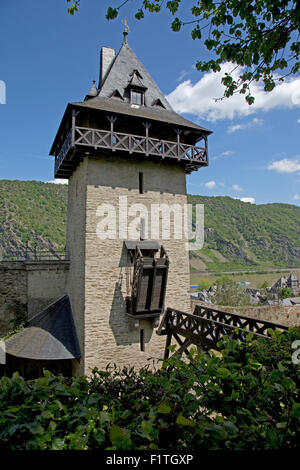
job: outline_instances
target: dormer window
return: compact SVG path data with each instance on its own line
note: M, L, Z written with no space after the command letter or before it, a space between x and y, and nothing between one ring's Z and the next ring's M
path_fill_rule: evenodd
M121 94L117 88L116 91L115 89L111 95L111 97L123 100L124 102L124 99L122 95Z
M131 100L131 104L139 105L143 105L144 103L144 92L143 92L139 90L135 90L131 89L130 94Z
M164 108L165 110L165 107L161 100L159 98L155 100L152 104L152 106Z
M138 71L139 70L133 70L132 75L131 73L131 78L127 86L127 93L129 93L130 101L130 102L133 107L137 106L141 106L145 105L145 93L147 89L147 88L143 82L143 79L141 75Z

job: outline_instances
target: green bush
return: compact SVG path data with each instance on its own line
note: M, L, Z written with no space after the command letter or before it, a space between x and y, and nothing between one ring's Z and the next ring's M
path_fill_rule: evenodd
M266 280L262 283L261 288L262 289L267 289L265 288L269 287L269 282Z
M280 291L280 298L283 299L289 298L293 296L293 292L291 288L287 286L283 286Z
M213 303L218 305L229 306L241 306L250 304L250 297L242 287L237 284L234 280L227 276L223 276L216 281L216 290L212 299Z
M211 287L212 283L212 282L206 279L202 279L198 284L198 291L207 290Z
M3 377L0 382L0 441L2 449L124 449L155 449L184 451L190 449L245 449L249 450L290 449L299 448L300 426L299 366L292 362L292 342L300 338L300 329L291 329L286 334L275 332L270 340L255 340L250 333L244 343L226 338L220 343L221 353L205 352L198 355L194 349L190 353L190 362L180 360L175 354L157 370L143 369L136 371L132 369L119 369L115 366L102 371L95 369L89 381L86 377L68 379L53 376L45 370L43 378L27 381L15 374L12 378Z

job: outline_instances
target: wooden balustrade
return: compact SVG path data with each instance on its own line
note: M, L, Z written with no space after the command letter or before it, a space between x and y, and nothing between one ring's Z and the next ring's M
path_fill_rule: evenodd
M191 170L201 166L205 166L208 164L207 147L206 142L204 147L176 142L156 139L148 136L140 136L112 131L88 128L75 126L69 133L60 150L55 159L55 174L58 171L62 164L66 165L68 152L72 148L77 149L87 147L95 149L107 149L113 152L118 151L124 151L130 154L134 153L143 154L146 156L159 156L163 159L167 158L179 161L184 161Z
M181 347L176 353L187 352L187 349L192 343L202 348L218 348L217 344L225 335L235 339L243 341L246 339L246 335L251 332L256 338L270 338L270 330L288 330L286 326L262 320L255 319L241 315L226 312L210 308L200 306L196 306L193 314L186 313L175 309L167 308L161 323L157 331L157 335L167 335L165 354L166 359L169 354L169 347L173 336ZM185 338L183 341L180 336Z

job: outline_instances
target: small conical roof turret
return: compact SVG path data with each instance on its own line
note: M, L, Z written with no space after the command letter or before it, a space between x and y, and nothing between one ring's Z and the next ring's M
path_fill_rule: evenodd
M95 80L93 80L93 84L88 94L87 94L85 99L93 98L97 96L98 94L98 90L95 85Z

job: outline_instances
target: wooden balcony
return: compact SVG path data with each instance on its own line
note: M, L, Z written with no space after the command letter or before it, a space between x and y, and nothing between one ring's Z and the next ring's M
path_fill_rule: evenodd
M116 132L113 130L104 130L73 126L59 149L55 159L55 177L68 178L78 163L78 158L83 158L86 152L102 150L110 152L118 152L130 155L131 154L142 155L159 159L166 159L176 161L185 165L187 174L200 167L208 165L207 139L204 135L204 146L181 143L179 133L176 142L156 139L148 136L141 136Z

